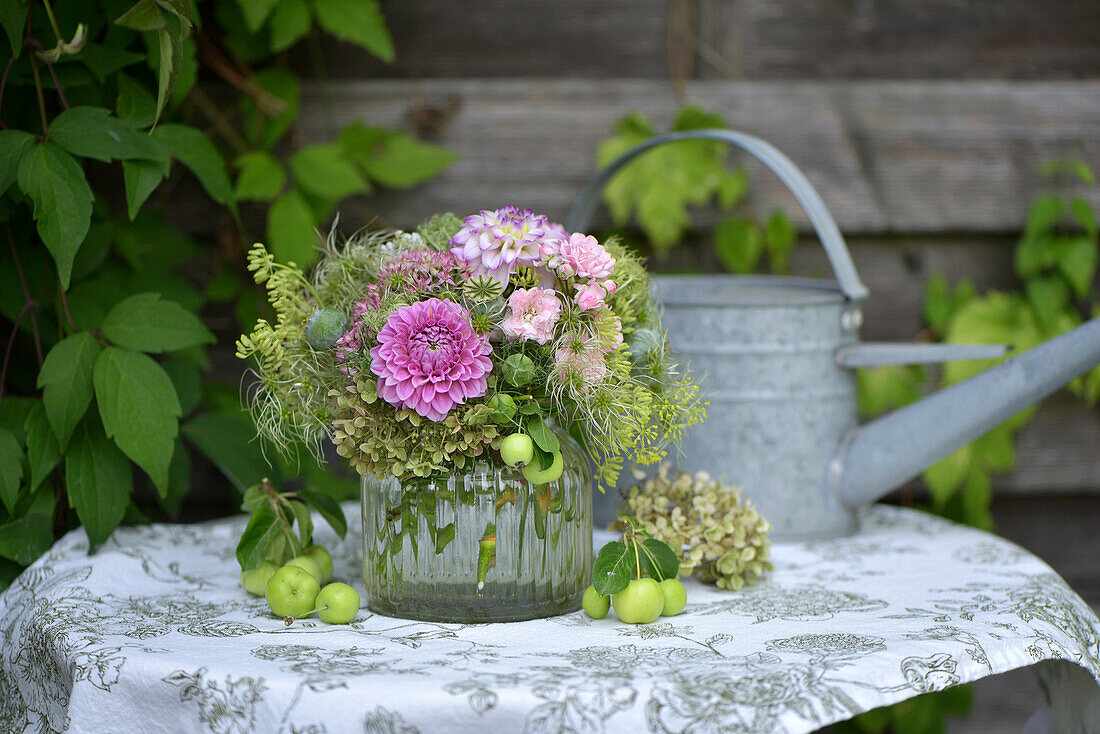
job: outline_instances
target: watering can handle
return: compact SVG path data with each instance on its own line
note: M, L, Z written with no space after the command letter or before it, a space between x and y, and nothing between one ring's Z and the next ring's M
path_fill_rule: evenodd
M598 203L600 193L612 176L633 158L649 149L667 142L689 139L707 139L725 142L743 149L762 161L788 187L804 210L824 248L843 292L850 301L860 302L869 294L858 275L839 229L820 196L806 177L785 155L772 145L757 137L737 131L718 129L701 129L664 134L654 137L625 152L591 178L574 202L565 223L566 229L571 232L584 231L588 225Z

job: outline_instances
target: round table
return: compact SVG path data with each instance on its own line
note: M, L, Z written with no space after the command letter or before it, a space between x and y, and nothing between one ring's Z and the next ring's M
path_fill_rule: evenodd
M240 588L234 550L244 517L197 525L156 525L122 528L92 557L83 531L70 532L0 595L0 732L358 732L407 734L449 732L803 732L914 696L1046 660L1070 660L1075 677L1100 681L1100 620L1044 562L1003 539L912 510L877 505L863 512L861 532L849 538L774 547L775 570L757 585L733 593L688 581L689 605L683 614L638 627L580 613L516 624L437 624L381 617L366 610L348 627L301 620L289 628ZM361 538L352 530L344 543L320 531L318 541L334 549L337 578L358 583ZM348 504L350 526L358 527L357 509Z

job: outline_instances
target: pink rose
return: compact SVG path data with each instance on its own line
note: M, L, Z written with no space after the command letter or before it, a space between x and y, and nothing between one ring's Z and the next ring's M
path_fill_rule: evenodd
M553 290L541 288L516 289L508 299L509 312L501 324L502 331L509 337L522 340L532 340L540 344L545 344L553 338L553 328L560 318L561 304Z
M562 267L579 277L601 280L609 278L612 274L616 261L595 238L581 233L574 233L566 240L561 241L559 245L559 254L563 262ZM560 267L558 275L562 275Z
M575 300L579 308L583 311L594 309L600 309L606 306L604 300L608 292L600 285L594 281L590 283L576 286L577 292L575 296Z

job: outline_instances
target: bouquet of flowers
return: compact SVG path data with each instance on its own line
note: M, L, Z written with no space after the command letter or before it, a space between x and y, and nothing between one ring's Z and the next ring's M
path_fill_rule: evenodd
M275 321L262 320L238 342L238 357L253 359L258 377L249 401L260 433L282 450L303 443L320 456L321 438L328 436L359 474L405 478L439 476L463 470L479 457L522 466L532 484L553 480L560 453L553 425L575 437L591 458L603 485L613 485L625 462L649 465L660 460L686 429L705 414L696 385L671 357L641 259L614 239L602 243L585 233L570 233L534 212L510 206L460 219L451 214L434 217L415 231L361 232L340 245L329 235L319 262L308 275L292 263L280 264L259 244L248 255L256 281L267 286Z

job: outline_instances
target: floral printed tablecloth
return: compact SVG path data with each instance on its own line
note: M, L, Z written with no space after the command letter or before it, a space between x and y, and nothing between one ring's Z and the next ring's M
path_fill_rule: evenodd
M459 732L804 732L906 698L1048 659L1072 660L1100 680L1100 620L1046 564L1007 541L913 511L877 505L864 513L862 531L852 538L775 547L775 572L746 591L726 592L690 582L686 613L642 627L589 619L580 612L548 620L492 625L433 624L381 617L365 610L346 628L306 620L288 628L239 587L234 549L244 518L193 526L157 525L122 529L92 557L82 530L67 535L0 595L0 731L7 732L367 732L371 734ZM350 580L359 574L359 538L352 532L343 545L322 534L320 541L335 549L337 576Z

